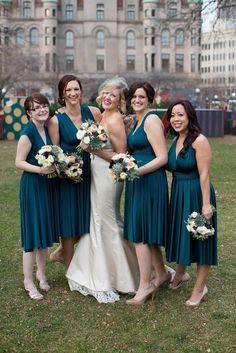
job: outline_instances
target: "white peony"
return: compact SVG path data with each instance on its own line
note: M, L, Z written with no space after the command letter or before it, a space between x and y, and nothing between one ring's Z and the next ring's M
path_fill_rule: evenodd
M81 140L84 136L86 133L87 132L79 129L77 133L76 134L77 139Z
M85 144L89 144L90 142L90 138L91 137L88 136L84 137L83 141Z

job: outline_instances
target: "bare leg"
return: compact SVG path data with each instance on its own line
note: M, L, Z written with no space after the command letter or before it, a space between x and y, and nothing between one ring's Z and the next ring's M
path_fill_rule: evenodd
M161 248L157 245L151 245L151 251L152 261L152 265L155 271L155 277L153 281L154 285L158 288L159 287L168 280L172 279L170 274L166 269L164 262L162 253Z
M61 241L63 251L64 265L68 268L71 261L74 253L74 249L75 239L71 237L67 237L69 238L62 238Z
M24 283L24 287L30 298L35 300L39 300L43 299L43 295L39 292L38 291L33 281L33 269L36 259L36 250L35 250L31 252L23 252L23 265Z
M197 276L195 284L193 288L191 296L189 299L192 302L198 302L202 295L202 293L206 284L207 277L210 269L210 266L208 265L199 265L198 263L197 268Z
M36 254L37 272L37 279L43 282L46 282L46 278L45 271L46 264L48 253L48 249L37 249Z
M51 253L49 259L54 262L58 262L63 264L68 267L66 264L65 254L64 252L64 248L62 244L62 239L64 238L61 238L61 243L56 249L56 250ZM74 237L74 244L75 244L79 241L80 237Z
M137 256L139 266L140 274L140 280L138 290L134 298L136 300L140 300L150 289L150 280L152 267L151 258L151 249L149 245L148 244L138 243L139 244L135 244L135 248Z
M176 269L176 273L172 282L172 287L178 287L179 283L182 281L184 274L185 276L186 270L186 266L184 266L177 264Z

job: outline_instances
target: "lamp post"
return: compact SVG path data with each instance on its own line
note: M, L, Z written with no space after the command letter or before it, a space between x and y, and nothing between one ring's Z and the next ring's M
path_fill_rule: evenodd
M195 90L196 96L196 108L199 108L200 106L200 88L196 88Z

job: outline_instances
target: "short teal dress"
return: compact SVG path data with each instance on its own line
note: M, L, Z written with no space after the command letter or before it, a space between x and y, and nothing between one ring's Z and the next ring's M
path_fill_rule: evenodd
M124 237L131 242L166 246L167 232L168 202L168 188L166 175L164 167L140 177L132 182L126 182L125 201L124 226ZM131 153L137 161L139 167L144 165L152 160L156 157L151 145L144 130L144 123L147 117L155 112L148 112L144 118L139 128L135 131L137 123L135 125L128 135L128 146Z
M21 243L25 252L33 251L33 249L46 248L52 246L54 242L59 242L59 233L58 224L59 220L58 215L58 202L57 198L58 190L56 189L57 185L55 179L50 179L45 175L23 171L20 182L20 208L21 230ZM45 144L33 122L29 122L20 135L26 135L29 139L32 145L31 149L26 160L30 164L39 166L35 157L39 149ZM47 128L45 126L46 140L47 144L52 144L51 140L48 134Z
M170 214L168 244L166 249L167 255L167 260L170 262L174 261L178 264L185 266L195 263L203 265L217 265L217 224L216 213L213 214L212 220L212 224L215 229L215 234L206 240L198 240L192 237L186 227L186 222L190 214L195 211L196 212L201 213L202 207L202 195L200 186L200 182L195 154L195 150L190 146L183 156L179 153L176 159L176 145L177 139L175 139L169 151L168 160L168 169L172 172L173 176L171 189L170 208ZM212 185L210 185L210 201L212 205L216 206L215 193Z
M82 182L76 183L69 179L60 179L59 182L60 186L59 199L60 227L60 234L63 238L70 237L80 236L86 233L89 233L90 217L90 185L91 181L90 162L90 154L86 152L82 153L84 163L83 167ZM57 115L59 126L60 145L64 152L76 152L76 148L80 142L76 136L78 129L65 112ZM90 110L87 106L81 105L81 109L82 121L84 122L89 119L94 120L93 116Z

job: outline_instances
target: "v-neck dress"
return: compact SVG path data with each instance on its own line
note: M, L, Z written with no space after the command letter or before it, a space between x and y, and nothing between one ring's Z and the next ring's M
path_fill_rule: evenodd
M45 248L52 246L54 242L59 242L58 217L56 184L55 179L50 179L45 175L23 171L20 182L20 208L21 230L21 241L24 251L28 252L34 249ZM29 139L32 145L31 149L26 160L30 164L38 166L38 163L35 157L39 149L45 144L33 122L29 122L20 135L26 135ZM48 134L47 128L45 126L46 142L48 144L53 144Z
M212 220L212 224L215 229L215 234L206 240L197 240L191 236L186 227L186 222L190 214L195 211L196 212L201 213L202 207L202 195L195 151L191 146L185 153L183 158L179 153L176 157L176 147L177 139L175 139L168 153L168 168L172 173L173 177L172 181L170 203L170 214L169 231L167 251L167 260L171 262L173 261L178 264L186 266L194 263L212 265L217 265L217 224L216 213L213 214ZM212 184L210 184L210 201L212 205L216 206L215 194Z
M124 237L128 240L136 243L153 244L157 244L162 246L166 246L167 232L168 202L168 187L165 169L164 167L144 175L131 182L126 182L125 201L124 228ZM144 165L156 158L155 154L144 130L144 124L147 117L155 112L148 112L140 125L136 130L137 122L128 135L128 148L136 160L139 167Z
M63 238L70 237L80 236L86 233L89 233L90 217L90 185L91 181L90 162L90 154L86 152L82 153L84 163L83 166L83 182L77 183L69 179L59 179L59 202L60 224L60 234ZM76 152L76 148L80 142L76 136L78 129L66 113L62 113L57 115L59 126L60 145L64 152ZM90 110L87 106L81 105L81 111L82 121L84 122L89 119L94 120L93 116Z

